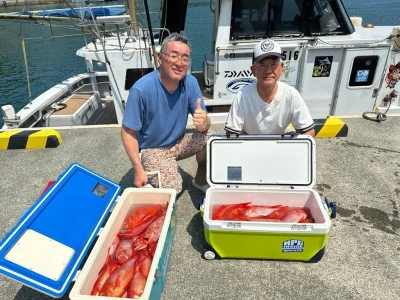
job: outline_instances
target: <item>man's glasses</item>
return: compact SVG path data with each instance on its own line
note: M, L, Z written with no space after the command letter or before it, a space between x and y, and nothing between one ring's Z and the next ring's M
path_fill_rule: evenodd
M275 63L271 64L255 64L256 67L263 71L267 70L268 68L272 70L273 71L274 71L278 68L279 64L280 63Z
M177 63L180 60L183 65L189 65L191 63L191 59L189 57L185 56L180 56L175 53L167 53L161 52L162 54L167 56L169 57L171 62L173 63Z

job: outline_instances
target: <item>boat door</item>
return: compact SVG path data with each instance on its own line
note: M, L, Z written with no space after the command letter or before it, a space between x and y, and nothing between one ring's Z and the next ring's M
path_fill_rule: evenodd
M315 119L320 119L325 118L330 114L335 92L337 80L343 55L343 48L312 48L307 46L305 49L304 66L302 77L299 84L298 89L306 103L311 115Z
M337 95L331 113L333 115L345 115L358 114L362 111L373 111L377 95L383 80L383 74L389 52L390 46L385 47L365 48L354 48L345 50L342 71L339 82Z

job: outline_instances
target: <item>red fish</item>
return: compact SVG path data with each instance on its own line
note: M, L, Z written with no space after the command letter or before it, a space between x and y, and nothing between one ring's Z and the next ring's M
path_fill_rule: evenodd
M315 222L314 218L310 217L307 217L307 218L299 222L302 223L315 223Z
M165 208L164 208L160 205L149 205L147 206L139 207L135 209L131 215L126 219L123 225L123 229L131 228L135 228L148 220L153 217L165 214Z
M100 296L122 297L125 293L133 277L135 268L135 263L137 258L138 257L134 256L124 264L112 272L110 276L104 284L99 293L99 297Z
M152 258L153 256L154 258L155 250L156 252L157 243L150 243L148 246L148 251Z
M112 243L108 250L108 254L105 262L102 268L99 273L99 275L95 283L92 288L91 295L98 295L102 287L111 274L118 266L116 262L115 253L120 241L119 238L115 238Z
M158 241L162 228L163 223L165 218L165 215L161 215L163 216L160 216L150 224L146 230L134 241L133 246L133 250L136 251L146 248L148 245L154 242Z
M134 237L139 235L144 232L147 227L154 221L157 216L154 216L150 218L145 222L135 227L131 227L123 229L119 232L118 232L117 236L121 239L130 239Z
M147 278L151 267L152 259L147 249L143 249L140 253L137 261L137 265L140 272L145 278Z
M244 210L245 215L250 218L258 218L267 217L270 219L281 219L287 214L288 210L288 206L284 206L280 205L270 206L252 205L245 209Z
M133 278L128 287L127 292L127 297L134 298L139 297L143 294L146 282L150 269L152 261L152 258L148 252L148 249L144 249L137 252L137 259L135 265L135 269Z
M113 272L120 266L116 263L112 263L103 267L94 285L93 286L91 293L91 295L98 295L105 283Z
M260 217L262 218L257 218L251 219L251 221L258 222L283 222L279 219L271 218L266 218Z
M115 253L120 241L121 240L117 237L115 237L111 245L108 250L108 255L106 260L104 266L108 264L110 264L115 261Z
M132 256L133 254L133 250L132 246L133 240L131 239L123 239L125 240L121 240L116 250L115 254L116 260L119 265L121 265L128 261Z
M222 205L222 206L218 208L213 217L213 220L237 220L244 217L244 216L241 212L242 207L243 208L247 208L248 206L251 202L246 202L248 203L242 203L227 205Z
M128 298L136 298L140 297L143 293L145 288L146 283L146 279L137 269L127 289L127 294Z
M289 211L285 217L283 219L282 217L282 222L295 223L299 223L307 219L309 215L308 214L304 209L294 209L296 210Z

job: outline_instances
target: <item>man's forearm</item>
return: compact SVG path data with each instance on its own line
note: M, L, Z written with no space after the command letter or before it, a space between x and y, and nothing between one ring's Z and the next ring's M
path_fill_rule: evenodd
M138 170L143 170L143 167L140 160L139 153L139 145L134 131L123 126L122 127L121 134L124 147L131 162L135 171Z
M302 134L306 135L309 135L313 137L315 137L315 131L316 130L312 129L308 131Z

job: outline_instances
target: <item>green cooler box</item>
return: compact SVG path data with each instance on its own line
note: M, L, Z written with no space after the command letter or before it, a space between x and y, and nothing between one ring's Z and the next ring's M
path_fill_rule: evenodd
M210 186L206 193L203 206L204 212L203 220L204 224L205 239L216 254L223 258L272 259L279 260L317 261L323 256L331 222L327 207L318 194L312 187L315 183L316 173L316 148L314 139L310 136L296 135L241 135L237 136L213 136L208 140L207 165L207 179ZM304 207L309 210L316 223L255 222L247 221L213 220L216 209L222 205L235 204L248 202L252 205ZM209 251L205 253L206 258L213 258L213 253Z

